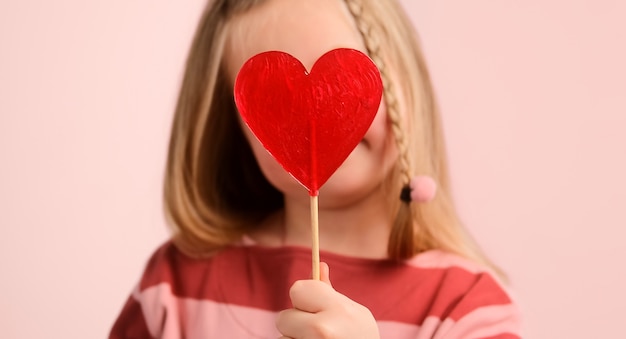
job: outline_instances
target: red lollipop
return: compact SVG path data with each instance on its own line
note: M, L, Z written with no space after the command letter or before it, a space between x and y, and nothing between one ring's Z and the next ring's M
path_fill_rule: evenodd
M281 165L289 173L308 190L312 200L312 216L314 232L314 277L319 277L319 267L315 268L317 216L317 197L319 189L345 160L362 139L376 115L382 95L382 83L378 69L368 56L354 49L341 48L329 51L319 58L309 73L299 60L284 52L272 51L257 54L244 63L235 81L234 96L236 105L244 121L260 142Z

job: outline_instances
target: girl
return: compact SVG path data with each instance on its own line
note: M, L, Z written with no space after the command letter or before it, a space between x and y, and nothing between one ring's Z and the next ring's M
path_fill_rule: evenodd
M138 286L131 295L113 327L109 338L519 338L519 317L517 309L492 272L498 272L465 233L453 205L450 192L441 123L425 63L412 28L400 5L391 0L212 0L202 16L188 59L172 130L165 182L165 207L174 235L151 258ZM383 78L384 98L374 122L360 144L320 191L319 211L322 281L310 280L309 193L279 166L240 120L233 102L233 84L239 69L248 58L267 50L282 50L298 58L309 69L324 52L339 47L355 48L368 54L377 65ZM433 198L431 181L422 177L411 179L417 173L431 177L438 183L438 192Z

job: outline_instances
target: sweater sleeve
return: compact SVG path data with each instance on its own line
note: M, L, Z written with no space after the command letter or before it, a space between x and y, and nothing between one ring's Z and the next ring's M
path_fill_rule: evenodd
M131 295L128 299L117 319L114 324L109 335L109 339L144 339L153 338L150 334L139 302Z
M521 314L517 306L512 300L506 290L488 273L477 274L475 281L458 301L453 304L449 312L439 325L433 338L460 339L521 339Z
M171 242L166 242L151 256L146 265L140 281L127 300L113 326L109 335L109 339L134 339L155 338L163 336L166 326L177 320L168 318L168 311L172 306L167 296L171 294L170 290L171 286L172 266L175 256L175 252Z

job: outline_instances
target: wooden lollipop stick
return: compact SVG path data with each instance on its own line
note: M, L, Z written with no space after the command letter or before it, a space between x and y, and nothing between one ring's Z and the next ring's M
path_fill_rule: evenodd
M320 280L320 266L319 243L319 235L318 212L318 195L312 195L310 200L311 204L311 216L312 250L312 278L315 280Z

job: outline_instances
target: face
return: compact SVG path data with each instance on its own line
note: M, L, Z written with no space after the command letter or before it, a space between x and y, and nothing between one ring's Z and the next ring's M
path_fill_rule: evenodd
M307 69L311 68L315 61L326 52L335 48L344 47L356 49L365 53L365 48L361 37L345 4L340 0L270 0L232 19L226 54L226 63L231 85L234 81L240 68L246 60L259 53L270 50L279 50L289 53L301 61ZM363 139L343 164L320 189L320 206L337 207L360 200L379 187L393 165L397 154L388 126L384 105L381 106L374 121ZM308 203L308 192L279 165L263 147L243 122L242 127L263 173L270 182L289 199L299 199Z

